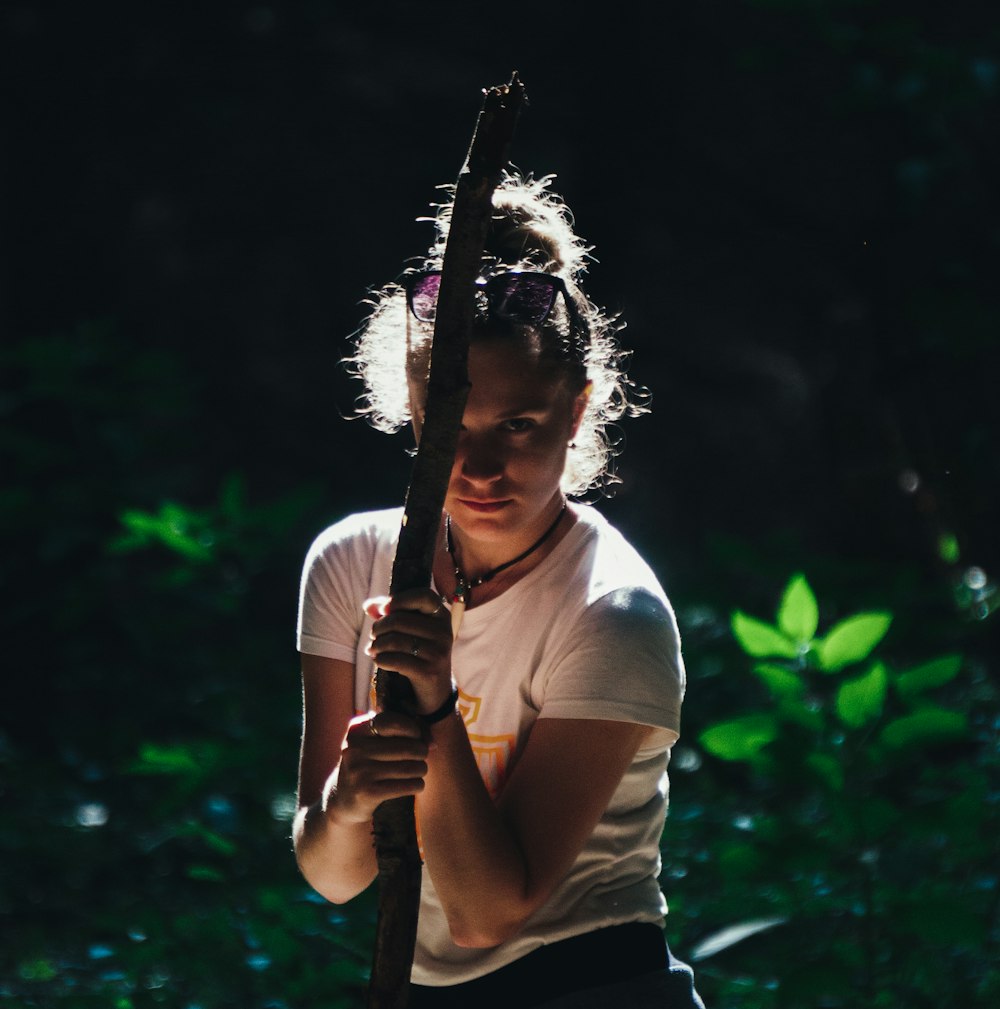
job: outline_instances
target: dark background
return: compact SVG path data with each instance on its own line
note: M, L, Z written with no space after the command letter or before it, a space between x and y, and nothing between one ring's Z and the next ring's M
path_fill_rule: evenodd
M392 277L430 242L430 226L413 223L460 167L484 86L521 72L532 104L519 127L512 158L524 171L555 174L584 236L596 246L593 294L626 317L636 377L655 392L655 415L631 428L623 473L655 472L625 492L644 497L640 520L686 549L706 526L760 533L792 526L837 547L915 551L911 503L898 494L899 470L912 466L948 510L978 564L989 565L995 466L990 452L997 246L996 18L985 5L961 4L936 17L937 4L768 3L668 4L658 16L626 9L585 14L562 3L494 14L447 4L334 5L93 5L72 12L14 3L5 10L5 327L11 335L68 331L83 321L108 320L129 343L184 362L184 399L198 408L173 429L157 467L175 471L177 493L204 480L212 468L239 468L262 493L308 476L327 481L333 493L396 500L400 478L393 448L338 419L353 400L335 365L361 318L364 290ZM135 417L153 435L170 417ZM364 464L368 490L352 476Z
M999 18L989 4L773 0L650 6L313 3L5 5L1 13L0 348L7 693L1 751L15 817L3 840L26 868L0 905L24 926L12 971L42 1005L46 969L97 986L78 919L80 894L121 887L122 865L141 879L164 846L129 816L184 823L193 802L219 830L249 833L253 812L226 826L212 801L252 805L254 779L266 780L268 802L293 787L298 705L293 635L298 568L313 534L340 514L402 501L409 435L386 438L347 420L356 392L337 364L365 313L362 298L430 244L431 225L416 222L460 168L484 88L520 73L529 95L511 156L521 170L552 174L595 252L590 295L626 319L633 377L653 390L653 414L627 424L619 494L601 507L650 556L680 611L697 661L707 617L736 607L768 612L790 571L808 568L829 617L854 604L907 609L910 627L949 625L948 636L988 656L996 645L997 339ZM280 832L243 849L243 879L263 860L292 859ZM233 761L205 750L215 737L251 747L232 784ZM81 823L88 802L113 811L99 845ZM66 852L91 843L91 866L65 884ZM202 776L188 779L168 754L196 753ZM138 528L171 501L178 510L152 533ZM65 934L41 923L59 907L68 915ZM164 855L157 886L166 891L177 865ZM95 928L114 934L117 909ZM176 783L167 800L150 782Z

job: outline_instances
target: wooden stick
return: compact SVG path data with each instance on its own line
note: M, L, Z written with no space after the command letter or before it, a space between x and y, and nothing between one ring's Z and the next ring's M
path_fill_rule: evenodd
M469 386L467 367L469 339L475 312L474 285L479 273L487 231L492 214L492 196L504 168L520 108L526 102L524 88L515 71L509 84L487 89L467 157L458 178L444 258L433 338L424 420L418 450L407 493L404 515L391 577L390 594L429 585L442 513ZM375 811L374 828L378 864L379 910L374 959L368 995L368 1009L405 1009L415 944L421 880L421 864L415 830L413 798L406 797L385 802ZM408 680L396 673L377 669L375 678L378 709L413 713L413 695Z

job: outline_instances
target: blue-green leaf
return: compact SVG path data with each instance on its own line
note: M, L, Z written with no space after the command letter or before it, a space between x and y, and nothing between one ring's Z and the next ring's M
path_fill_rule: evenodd
M843 723L851 728L859 728L866 723L874 720L881 714L888 686L888 675L885 665L880 662L875 662L867 673L843 683L838 690L835 701L836 712Z
M968 729L967 719L963 714L938 707L927 707L892 721L883 730L880 737L883 744L891 749L898 749L918 745L927 745L959 738L967 733Z
M762 713L748 715L711 726L700 734L699 739L706 750L714 755L727 760L750 760L765 746L777 737L777 720L770 714Z
M961 655L953 654L940 657L915 667L900 674L896 680L896 689L903 698L910 699L918 693L940 686L954 679L961 667L963 660Z
M793 576L786 587L779 605L777 615L777 625L786 636L797 642L804 643L811 641L815 634L818 624L818 608L816 599L804 575L800 573Z
M836 672L848 665L865 659L885 636L892 621L892 614L881 611L872 611L855 614L836 624L825 637L817 643L817 657L820 668L826 672Z
M736 610L731 617L731 626L735 637L745 652L754 657L772 657L795 658L799 653L797 644L786 636L776 627Z
M774 663L756 663L753 668L754 673L764 682L773 696L777 698L788 697L799 697L806 691L806 685L802 678L794 672Z

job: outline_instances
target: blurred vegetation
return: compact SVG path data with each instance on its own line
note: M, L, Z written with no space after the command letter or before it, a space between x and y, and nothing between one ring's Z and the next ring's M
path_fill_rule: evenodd
M122 503L148 498L142 465L125 465L154 435L137 436L120 405L134 395L178 425L186 408L171 397L184 377L150 362L105 324L3 354L3 365L17 375L18 407L33 423L5 429L3 447L30 479L3 494L4 519L33 549L4 556L4 580L20 589L3 615L6 633L33 640L36 650L11 679L15 699L2 741L5 816L0 833L0 910L14 922L3 948L0 994L28 1006L282 1006L360 1004L373 938L373 894L344 909L326 905L297 876L289 839L299 707L292 639L295 587L304 544L329 516L317 488L301 487L271 501L258 501L238 473L221 474L213 493L196 505L165 500L148 509ZM997 593L985 579L957 594L943 578L845 559L799 558L818 571L827 591L819 600L801 573L785 584L773 623L748 614L725 586L745 582L780 592L774 568L792 547L760 549L720 535L710 564L713 586L677 596L692 686L673 766L673 801L664 842L664 886L671 903L669 934L677 952L695 957L704 995L716 1007L850 1006L947 1005L993 1005L1000 991L995 844L998 828L997 688L985 644ZM96 393L92 378L113 361L121 382Z
M838 617L820 636L820 606L806 578L798 573L785 586L773 624L734 609L727 635L716 614L699 609L686 614L694 638L717 637L715 646L690 649L698 692L686 719L702 725L695 742L688 738L674 756L674 800L666 833L666 874L681 897L672 907L670 930L682 942L703 935L691 952L713 1004L745 1007L992 1005L1000 992L997 944L1000 911L995 840L1000 823L1000 728L996 678L959 611L928 627L884 608L851 613L827 603L822 610ZM722 657L731 677L744 665L743 679L713 692L711 665ZM706 936L708 921L723 925ZM865 595L879 596L879 586L869 586ZM728 707L733 717L715 720Z
M399 501L406 471L402 449L338 419L351 399L334 367L363 291L427 241L394 237L457 167L471 124L467 88L507 79L515 56L535 104L517 139L520 165L553 171L609 269L594 274L624 305L639 378L654 388L654 418L629 429L621 495L603 507L660 571L680 617L690 681L663 849L671 945L694 962L709 1009L986 1008L998 1004L997 741L997 331L1000 21L988 5L838 0L764 0L676 7L670 33L640 32L628 16L594 26L557 8L532 11L536 31L486 10L494 40L463 38L472 10L456 21L317 2L203 8L83 6L70 18L26 0L0 11L5 117L4 290L0 305L0 513L6 684L0 719L0 998L22 1007L293 1009L360 1005L374 931L372 895L339 909L315 897L296 873L289 837L300 713L293 631L299 566L312 536L346 511ZM646 157L651 117L675 157ZM428 114L400 114L416 89ZM602 67L601 87L569 94Z

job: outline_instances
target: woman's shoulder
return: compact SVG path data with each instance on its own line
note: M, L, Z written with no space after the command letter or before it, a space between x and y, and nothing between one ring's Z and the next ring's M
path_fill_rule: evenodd
M578 541L573 553L578 570L586 579L586 602L588 606L613 593L619 601L631 598L639 599L652 595L666 603L666 596L658 578L648 563L620 530L592 505L576 505L574 510L577 517Z
M354 513L343 517L326 528L315 537L308 551L307 564L311 561L347 550L392 547L398 538L403 509L393 508Z

